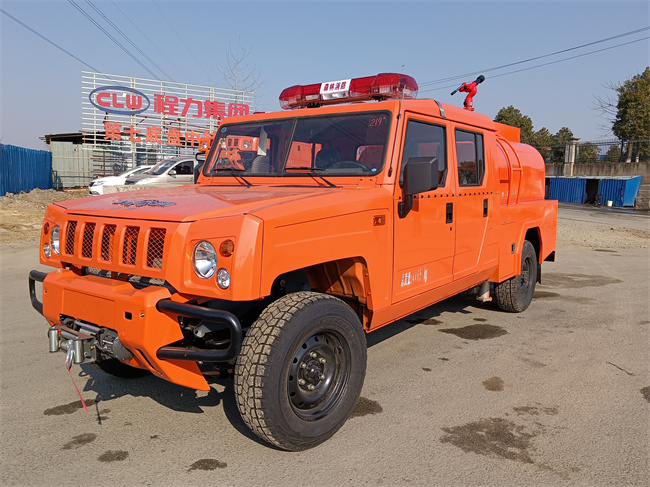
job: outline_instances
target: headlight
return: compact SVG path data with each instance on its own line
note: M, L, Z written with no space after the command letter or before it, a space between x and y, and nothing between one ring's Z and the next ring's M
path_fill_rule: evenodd
M251 145L250 141L247 140L243 142L244 149L251 149Z
M49 243L45 243L43 246L43 253L46 258L50 258L51 256L51 247Z
M93 186L102 186L104 183L104 181L92 181L90 184L91 188Z
M222 268L218 270L217 277L217 282L220 288L224 289L224 290L228 288L229 287L231 282L231 278L229 273L226 269Z
M217 257L215 249L213 245L206 241L202 241L195 245L193 253L193 267L196 274L203 279L208 279L214 275L217 267Z
M52 250L55 254L59 255L59 226L57 225L52 228L50 241L52 249Z

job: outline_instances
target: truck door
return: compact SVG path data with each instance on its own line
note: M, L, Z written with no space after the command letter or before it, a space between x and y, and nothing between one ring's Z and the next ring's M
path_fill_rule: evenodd
M487 178L485 173L484 135L471 129L455 128L453 148L457 167L456 173L458 189L458 193L455 199L456 238L453 268L454 281L460 279L478 271L480 267L481 257L486 245L486 241L491 198L487 189Z
M409 116L406 120L404 141L401 151L399 175L399 183L396 187L394 202L394 264L392 297L394 303L451 282L453 278L453 269L455 238L455 225L452 200L453 184L447 173L447 128L437 120L428 120L421 117ZM438 161L438 188L418 195L414 200L412 210L403 218L399 218L397 209L402 196L401 184L404 167L410 157L425 157L436 157Z

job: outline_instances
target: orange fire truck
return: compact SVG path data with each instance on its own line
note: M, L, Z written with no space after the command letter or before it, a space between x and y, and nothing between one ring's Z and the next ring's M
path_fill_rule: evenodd
M40 262L55 268L49 273L31 271L29 278L32 304L49 322L49 351L66 351L66 365L89 363L112 375L134 378L146 372L192 389L209 390L205 376L232 369L238 408L245 423L261 438L286 450L304 450L325 441L345 423L360 394L366 371L366 334L458 293L473 289L482 301L493 299L506 312L522 312L530 305L543 262L555 257L557 203L544 200L544 162L534 148L519 143L519 129L492 122L487 116L427 99L417 99L417 82L407 75L387 74L286 88L280 97L283 111L238 117L220 125L196 185L134 193L121 193L57 203L48 206L41 234ZM43 283L42 303L36 292L36 282Z

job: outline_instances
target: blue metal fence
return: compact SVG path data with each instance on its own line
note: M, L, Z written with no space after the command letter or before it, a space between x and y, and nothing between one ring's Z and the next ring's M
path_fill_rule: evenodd
M7 193L18 193L22 191L28 192L35 188L46 189L52 189L52 156L50 152L29 149L8 145L0 144L0 196L3 196Z
M634 206L636 197L640 188L641 176L624 179L605 179L600 181L599 186L599 192L601 195L601 202L605 203L610 200L615 207Z
M585 203L585 193L586 183L585 179L569 178L561 178L551 178L550 183L550 187L548 199L553 200L557 200L562 202L581 203Z

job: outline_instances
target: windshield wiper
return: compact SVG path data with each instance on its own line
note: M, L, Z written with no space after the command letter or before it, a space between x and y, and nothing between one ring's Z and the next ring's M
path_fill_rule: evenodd
M317 173L325 170L326 169L319 168L315 168L307 166L300 166L296 167L285 168L285 173L288 169L290 171L295 170L306 171L310 176L319 178L326 183L329 187L336 188L337 186L329 181L325 177Z
M231 167L216 167L215 170L217 173L220 172L227 172L231 175L236 178L240 178L247 186L249 189L252 185L252 184L240 174L237 174L237 172L245 172L246 170L247 169L243 169Z

